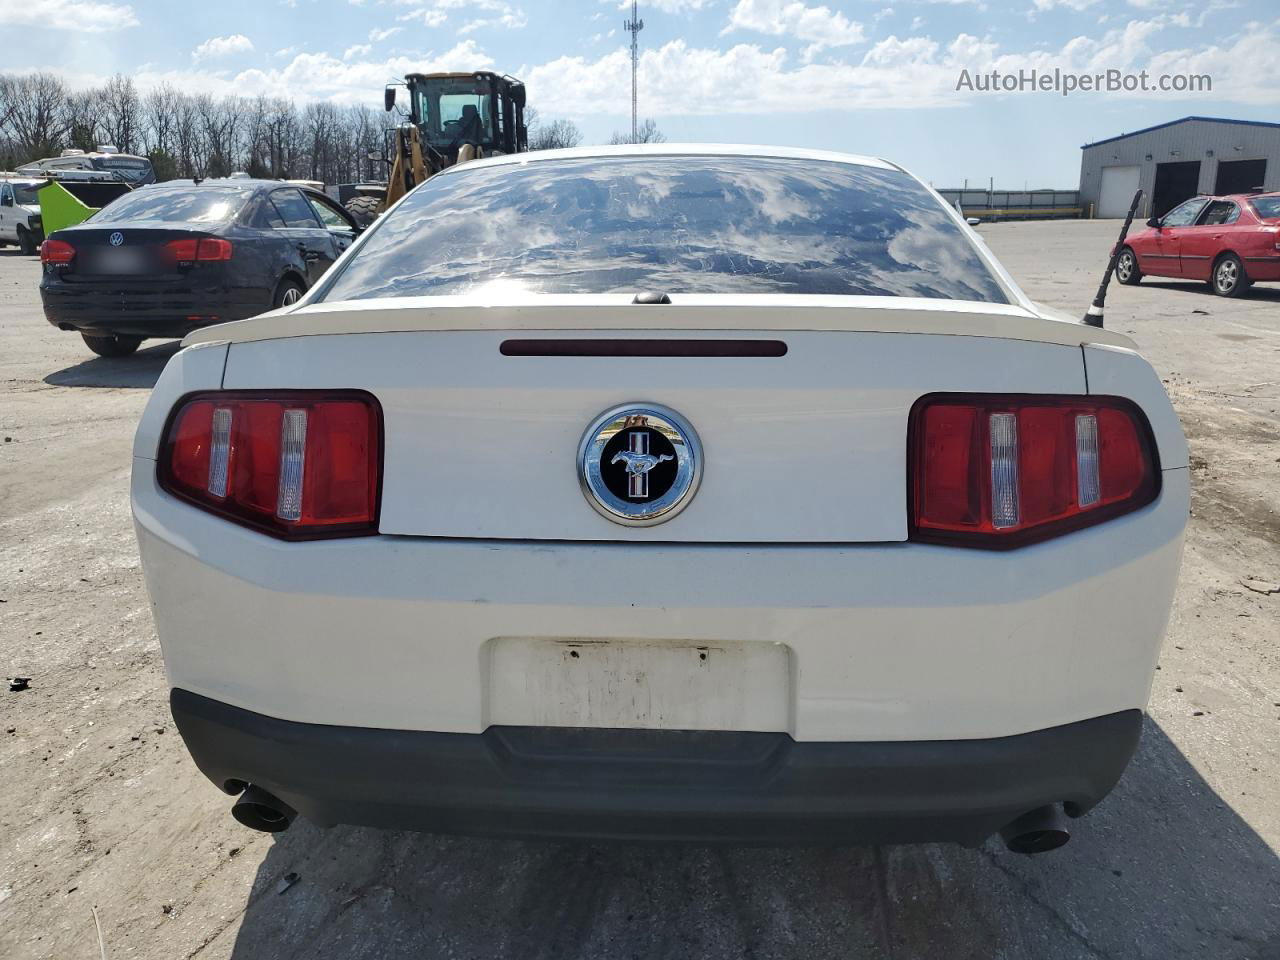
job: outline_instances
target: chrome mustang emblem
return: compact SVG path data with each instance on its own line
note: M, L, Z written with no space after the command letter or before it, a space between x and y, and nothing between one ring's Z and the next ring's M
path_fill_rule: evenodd
M628 476L628 498L639 499L648 497L648 473L661 463L674 460L675 456L667 454L653 455L648 452L649 436L646 431L628 431L629 449L617 452L610 461L610 465L624 463Z
M579 471L584 492L593 508L612 521L632 525L651 525L670 519L692 499L701 475L701 450L696 436L689 424L671 410L649 405L629 405L604 412L587 430L579 447Z
M108 238L110 245L118 247L124 243L124 237L122 232L117 231L110 234Z

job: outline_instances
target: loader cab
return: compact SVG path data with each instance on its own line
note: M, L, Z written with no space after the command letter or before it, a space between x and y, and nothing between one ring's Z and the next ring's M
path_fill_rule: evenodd
M527 133L524 122L525 88L522 82L490 72L453 74L412 74L406 77L411 119L421 132L423 141L435 151L448 157L449 164L456 162L459 149L466 143L477 147L484 156L527 151Z

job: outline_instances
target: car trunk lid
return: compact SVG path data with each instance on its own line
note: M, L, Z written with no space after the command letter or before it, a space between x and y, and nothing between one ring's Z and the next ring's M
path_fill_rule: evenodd
M228 389L355 388L373 392L383 408L385 437L380 530L383 534L498 539L717 542L893 542L907 536L907 422L913 403L930 392L1087 393L1080 344L1098 339L1096 329L1026 317L1009 330L1026 336L955 335L924 307L915 321L899 315L897 331L874 330L891 322L853 307L738 308L716 306L602 309L562 304L556 311L477 307L360 316L307 309L285 316L333 325L321 332L253 339L254 322L222 327L223 337L234 332L223 385ZM577 460L584 432L604 411L626 404L652 404L677 413L696 431L703 453L701 484L685 508L665 522L641 527L618 524L594 509L583 489ZM997 329L1018 317L1000 308L953 317L953 328ZM614 325L620 314L632 318L630 329ZM205 330L189 339L218 339Z
M196 225L173 224L162 227L141 227L131 223L114 223L110 221L59 232L55 239L71 244L75 249L75 256L67 266L58 268L60 278L67 283L117 282L122 278L145 279L175 278L189 272L195 259L195 245L201 241L216 239L214 234Z

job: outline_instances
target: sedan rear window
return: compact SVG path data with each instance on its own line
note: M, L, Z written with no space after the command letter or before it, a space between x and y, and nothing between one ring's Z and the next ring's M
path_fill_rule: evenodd
M540 293L616 293L620 292L875 295L1008 302L1008 298L969 238L938 200L916 180L901 171L848 163L800 159L675 155L536 161L450 172L428 180L377 225L320 299L332 301L404 296L466 294L488 287Z
M1280 219L1280 196L1253 197L1250 202L1261 219Z
M180 187L144 187L123 196L104 207L99 219L197 223L220 223L229 221L237 215L254 192L252 188L215 185L189 185Z

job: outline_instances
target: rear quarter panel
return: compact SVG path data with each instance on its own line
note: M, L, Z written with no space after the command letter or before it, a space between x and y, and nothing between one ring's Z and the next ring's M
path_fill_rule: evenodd
M1156 440L1162 470L1187 468L1189 461L1188 447L1180 423L1159 377L1149 363L1135 351L1112 346L1090 345L1083 348L1089 394L1125 397L1132 400L1146 413Z

